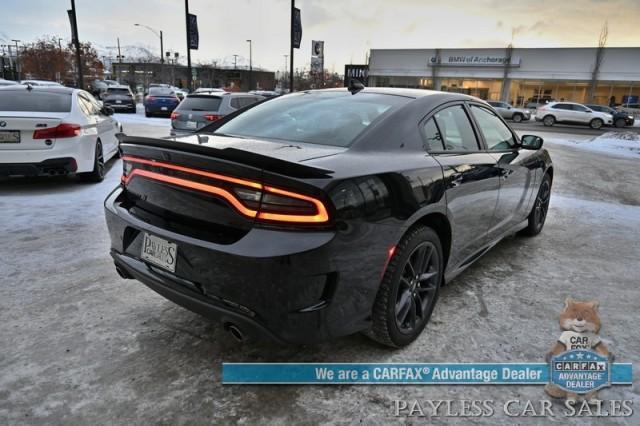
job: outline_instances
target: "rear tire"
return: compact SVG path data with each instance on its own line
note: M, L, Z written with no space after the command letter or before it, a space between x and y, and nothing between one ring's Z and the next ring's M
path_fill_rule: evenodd
M441 242L435 231L427 227L421 226L414 229L402 238L388 264L375 300L372 312L372 329L366 334L374 340L390 347L403 347L414 341L421 333L428 322L436 303L443 277L443 259Z
M550 175L546 173L542 181L531 212L528 217L528 226L522 230L520 234L527 236L536 236L542 231L546 218L548 210L551 192L552 183Z
M80 173L78 174L79 178L84 181L97 183L103 181L105 176L105 167L104 156L102 146L99 140L96 143L94 158L94 166L92 172Z
M620 118L615 121L615 127L618 128L622 128L626 126L626 121L622 118Z
M145 111L145 117L147 117L147 118L152 116L153 115L149 112Z
M543 118L543 124L548 127L550 127L554 125L556 121L555 117L551 115L548 115Z
M597 130L601 128L603 125L604 124L602 120L597 118L594 119L590 121L589 126L593 129Z
M519 123L522 122L523 118L524 117L520 114L514 114L512 119L515 123Z

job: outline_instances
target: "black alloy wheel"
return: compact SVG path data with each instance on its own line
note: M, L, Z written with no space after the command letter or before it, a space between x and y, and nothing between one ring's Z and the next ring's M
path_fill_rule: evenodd
M91 172L84 173L80 173L79 176L82 180L90 182L100 182L104 180L105 174L105 167L104 156L102 146L99 139L96 143L94 159L94 166Z
M551 178L549 174L546 173L541 184L531 212L528 218L528 226L523 229L522 233L529 236L535 236L541 232L545 222L549 206L551 191Z
M441 244L437 234L433 229L426 227L417 227L405 235L397 247L389 262L375 302L372 317L373 325L368 335L375 340L388 346L397 347L406 346L418 337L428 322L436 303L443 276L443 258Z

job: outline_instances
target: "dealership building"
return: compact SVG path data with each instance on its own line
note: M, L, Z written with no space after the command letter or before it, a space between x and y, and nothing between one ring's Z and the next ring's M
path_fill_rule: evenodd
M470 94L488 100L502 100L520 106L535 98L606 104L636 103L640 94L640 47L626 48L571 48L421 49L371 49L368 73L368 86L377 86L433 89Z

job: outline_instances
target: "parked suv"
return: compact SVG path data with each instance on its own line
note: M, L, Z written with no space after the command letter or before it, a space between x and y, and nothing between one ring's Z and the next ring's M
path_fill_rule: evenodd
M613 117L611 114L592 110L581 104L568 102L552 102L547 105L539 107L536 112L536 121L542 121L545 126L552 126L556 123L580 124L587 125L594 129L598 129L605 125L613 125Z
M196 93L188 95L185 99L176 109L171 115L172 123L171 135L173 136L181 134L192 133L236 110L243 108L265 99L265 97L246 93L211 92L213 93Z
M508 103L504 102L494 101L487 101L503 118L512 120L515 122L527 121L531 119L531 114L530 110L526 109L518 108L514 107Z
M136 105L133 94L129 86L123 85L111 85L103 92L102 97L104 105L112 107L117 112L125 112L136 113Z
M603 105L599 105L585 104L585 106L595 111L607 113L613 115L613 122L616 128L621 128L627 126L633 126L634 122L634 118L633 114L626 112L622 111L618 111L608 106Z

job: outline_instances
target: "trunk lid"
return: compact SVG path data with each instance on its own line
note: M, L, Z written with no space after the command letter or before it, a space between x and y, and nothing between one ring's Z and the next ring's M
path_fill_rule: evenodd
M48 146L45 142L46 139L33 139L34 132L38 130L48 129L59 125L69 114L67 113L59 113L45 112L41 113L27 112L18 112L4 111L0 113L0 124L4 123L0 128L0 151L7 150L43 150L52 149L55 145L55 139L50 139L54 142Z

